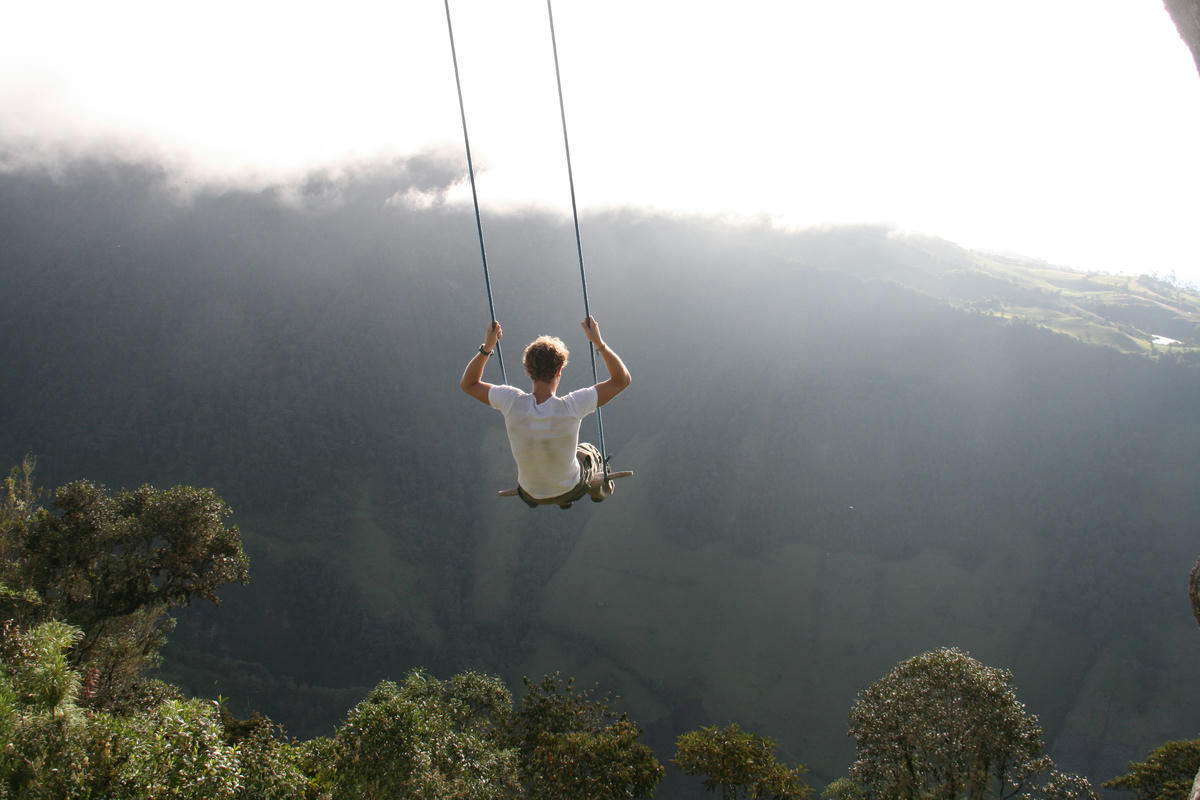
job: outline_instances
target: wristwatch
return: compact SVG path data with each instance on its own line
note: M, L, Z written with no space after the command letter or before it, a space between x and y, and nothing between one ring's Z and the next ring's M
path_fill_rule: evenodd
M485 345L481 344L478 351L481 354L485 355L486 357L490 357L492 354L492 352L485 349Z

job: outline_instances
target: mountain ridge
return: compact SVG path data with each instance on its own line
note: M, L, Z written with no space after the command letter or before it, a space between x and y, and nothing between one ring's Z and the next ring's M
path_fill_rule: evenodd
M299 736L328 732L360 690L419 665L444 673L472 667L518 680L557 669L620 694L663 754L680 731L728 716L779 741L786 760L806 762L820 783L843 775L853 752L842 731L852 697L898 660L938 645L962 646L987 663L1014 669L1018 694L1043 721L1058 764L1100 782L1165 739L1188 737L1199 702L1186 675L1200 645L1183 593L1200 501L1190 487L1200 451L1200 374L1185 348L1151 351L1116 311L1153 294L1190 326L1191 290L1077 273L1065 287L1058 273L876 228L789 232L627 212L584 219L594 312L634 375L634 386L605 412L612 463L638 472L604 505L535 512L493 495L514 480L501 426L456 387L486 323L473 222L460 208L411 209L389 202L417 179L403 164L349 177L306 206L303 193L226 191L175 204L155 171L98 165L65 178L9 174L0 179L0 362L0 444L12 462L33 451L48 486L83 476L111 485L190 483L213 487L233 505L251 557L251 586L231 588L221 608L190 608L167 648L166 674L200 695L220 693L280 720ZM565 219L517 215L485 219L498 309L510 343L557 331L576 352L564 384L586 382L573 237ZM1092 313L1092 340L1056 332L1046 321L1069 317ZM1101 345L1100 329L1128 337L1127 352Z

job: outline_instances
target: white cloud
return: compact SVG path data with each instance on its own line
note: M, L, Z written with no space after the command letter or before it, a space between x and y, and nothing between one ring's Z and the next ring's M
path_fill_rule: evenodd
M849 3L749 0L740 4L647 0L585 4L560 1L555 9L580 207L585 210L616 205L767 216L794 223L887 222L981 247L1021 252L1086 269L1124 269L1145 261L1200 281L1200 247L1191 232L1200 213L1200 77L1160 4L1017 0L997 5L945 0ZM437 2L253 3L75 2L48 0L8 10L9 41L0 50L0 136L41 144L94 140L149 148L157 155L220 175L278 176L317 165L462 145L443 7ZM545 7L540 1L451 0L469 122L485 209L534 203L565 212L569 203ZM449 200L470 198L461 187Z

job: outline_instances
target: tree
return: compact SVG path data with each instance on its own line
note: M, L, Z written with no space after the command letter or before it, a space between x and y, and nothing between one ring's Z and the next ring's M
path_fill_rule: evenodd
M311 796L309 778L300 770L298 749L274 740L261 718L232 741L213 702L167 698L151 707L120 715L80 706L78 702L83 686L80 673L71 666L66 655L82 636L80 629L53 620L23 632L11 624L4 626L0 640L0 742L0 797L10 800L56 800L69 797L79 800L250 800L305 800Z
M1034 791L1026 795L1037 800L1100 800L1089 779L1082 776L1052 770L1047 781Z
M776 761L776 744L771 739L744 731L734 722L725 728L710 726L686 733L679 737L674 762L688 775L705 775L704 788L710 791L720 788L722 800L736 800L740 798L771 798L775 800L803 800L811 795L811 787L804 784L800 775L807 770L802 766L790 767Z
M236 750L239 763L239 776L237 800L305 800L319 796L319 791L306 770L303 745L284 740L282 727L256 712L247 720L236 719L220 701L218 711L225 743Z
M118 718L120 731L127 745L127 759L121 768L122 797L162 800L237 800L242 776L238 750L225 742L217 710L213 701L191 700L167 700L154 708L131 716Z
M1151 751L1143 762L1129 762L1126 773L1103 783L1105 788L1135 791L1134 800L1187 800L1197 773L1200 769L1200 739L1191 740L1169 741Z
M520 756L521 779L531 800L608 800L612 798L650 798L665 772L648 747L638 741L642 730L625 716L610 711L608 698L595 699L590 691L576 691L573 679L564 680L557 674L544 676L538 684L524 678L526 692L514 716L510 737Z
M6 744L0 754L0 796L7 798L42 798L74 796L82 794L90 781L86 773L88 754L83 716L77 704L80 685L80 675L69 666L66 654L82 634L79 630L59 622L45 623L30 631L20 632L10 621L3 629L3 655L0 659L0 739Z
M850 733L857 743L857 757L850 774L869 798L939 799L943 800L1010 798L1022 793L1048 797L1095 796L1086 780L1053 772L1044 784L1034 781L1052 768L1052 762L1043 753L1042 731L1036 718L1017 700L1009 671L987 667L958 649L942 648L900 662L890 672L858 695L850 714Z
M54 491L50 509L42 505L32 482L33 462L28 458L6 478L0 498L0 611L25 629L50 620L61 620L82 630L82 638L70 653L74 665L80 668L88 684L86 701L102 707L129 699L142 671L156 663L158 651L175 622L167 613L199 597L218 603L217 589L232 581L248 581L248 563L237 527L225 527L230 508L211 490L180 486L160 491L149 486L112 493L88 481L74 481Z
M517 758L503 736L505 718L511 711L511 698L501 681L472 673L444 683L419 670L412 671L402 686L390 681L381 682L358 706L351 710L328 748L313 748L324 751L333 763L316 771L331 777L334 798L393 797L418 798L425 800L502 800L519 797Z
M846 777L841 777L830 782L822 792L822 800L865 800L865 795L861 787L852 780Z
M247 566L237 530L222 525L229 509L209 491L179 487L161 492L147 487L113 496L85 481L70 484L54 493L54 512L42 506L32 483L33 459L27 459L4 480L0 496L0 608L10 616L0 627L0 754L0 797L14 800L152 798L187 800L304 800L318 796L304 764L305 750L275 737L276 726L259 716L239 723L212 702L184 699L177 688L138 676L152 659L171 622L165 612L198 596L216 600L215 589L229 579L246 579Z
M563 733L600 730L621 716L609 710L610 697L595 699L590 690L577 690L573 678L564 679L557 673L545 676L536 684L527 677L523 678L525 692L513 718L512 735L523 754L531 752L537 747L541 733Z
M649 747L639 742L641 730L636 724L626 719L620 719L598 730L563 733L543 733L529 759L531 786L529 793L530 799L559 800L621 800L627 798L651 798L664 773Z

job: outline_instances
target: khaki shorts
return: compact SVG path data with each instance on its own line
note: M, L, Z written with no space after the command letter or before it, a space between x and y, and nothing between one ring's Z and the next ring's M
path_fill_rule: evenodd
M583 442L577 445L576 456L580 466L581 475L579 483L569 491L554 497L546 498L533 498L518 485L518 494L525 503L531 507L542 505L557 505L564 509L570 507L573 502L589 494L594 502L599 502L611 494L611 480L607 484L600 480L594 490L592 486L598 473L602 473L604 469L603 458L597 447L591 443Z

